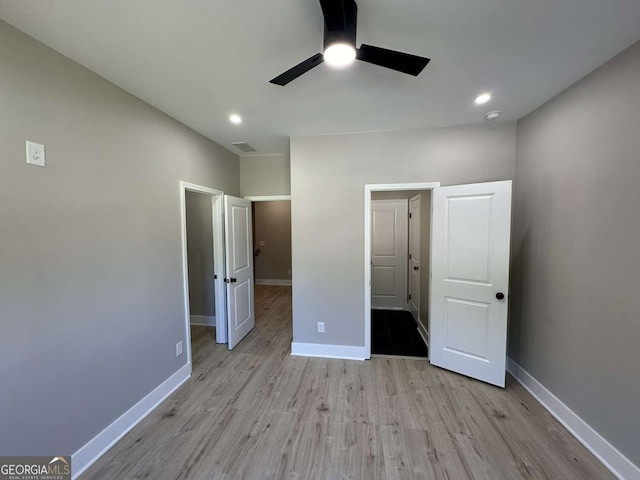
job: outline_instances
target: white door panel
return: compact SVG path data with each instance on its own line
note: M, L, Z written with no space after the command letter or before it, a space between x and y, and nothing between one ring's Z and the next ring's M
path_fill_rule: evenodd
M396 229L398 212L395 205L378 205L378 210L374 204L373 216L374 234L373 255L380 257L384 256L389 257L393 257L397 254Z
M235 314L233 320L233 326L236 330L243 327L244 324L251 321L251 313L250 309L251 299L251 287L249 281L245 281L234 287L234 298Z
M374 280L372 291L374 295L379 297L382 296L392 297L397 294L396 281L396 275L397 267L391 266L375 266L374 264L372 271Z
M468 301L468 300L446 297L444 317L445 323L445 332L444 349L449 352L459 353L465 356L487 361L487 338L485 334L487 330L490 310L490 304Z
M431 263L432 272L430 314L431 363L496 385L504 387L505 378L511 203L511 181L434 188L433 195Z
M371 202L372 228L371 234L372 242L372 281L371 288L372 308L385 309L402 309L406 308L407 282L407 256L408 200L375 200Z
M225 195L225 218L226 276L225 281L227 293L228 341L228 348L233 349L255 326L254 308L252 236L251 201Z
M473 196L451 197L447 199L447 224L448 230L446 234L447 263L446 278L452 281L458 280L485 284L489 283L490 264L490 232L493 196Z

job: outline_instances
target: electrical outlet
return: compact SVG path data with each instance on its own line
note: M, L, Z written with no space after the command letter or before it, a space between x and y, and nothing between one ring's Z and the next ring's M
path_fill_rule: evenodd
M45 167L45 149L44 145L39 144L30 141L26 141L26 160L27 164L38 166Z
M292 275L292 270L290 269L288 269L288 275Z
M176 344L176 357L179 356L183 353L183 345L182 341L181 341Z
M325 333L325 323L323 322L317 322L317 329L318 333Z

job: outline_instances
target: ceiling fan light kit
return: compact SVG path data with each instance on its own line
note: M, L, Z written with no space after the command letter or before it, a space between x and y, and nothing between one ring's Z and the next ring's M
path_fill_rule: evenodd
M325 48L323 56L324 61L331 66L341 68L349 65L356 59L356 51L354 47L348 44L342 43L334 43Z
M358 8L354 0L320 0L324 21L324 53L319 53L302 62L271 80L270 83L283 86L325 61L330 65L338 67L348 66L355 59L415 76L419 75L429 62L428 58L418 56L363 44L356 50L357 16Z

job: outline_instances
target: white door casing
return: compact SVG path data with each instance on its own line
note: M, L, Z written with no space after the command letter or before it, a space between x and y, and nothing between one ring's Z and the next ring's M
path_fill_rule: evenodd
M408 294L409 292L408 307L409 311L415 320L419 322L420 302L420 279L421 259L421 241L420 237L421 221L421 195L418 194L409 200L409 226L408 230L409 234L409 249L408 272Z
M511 206L511 180L478 184L439 187L433 190L432 205L431 282L430 305L430 360L432 364L502 387L505 385Z
M397 200L371 200L371 273L372 277L371 292L371 307L375 309L393 309L402 310L406 308L407 294L407 274L408 242L407 238L408 222L408 202L405 198Z
M229 350L233 349L254 327L255 323L254 308L253 261L252 234L251 201L225 195L224 199L225 209L225 242L226 250L225 254L226 274L225 278L227 298L228 346Z

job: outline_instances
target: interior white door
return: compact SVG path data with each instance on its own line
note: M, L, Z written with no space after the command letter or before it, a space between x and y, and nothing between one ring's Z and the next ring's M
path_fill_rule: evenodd
M255 326L254 305L253 264L252 233L251 202L247 200L225 195L224 199L225 215L225 244L226 248L225 257L226 274L225 278L227 301L228 338L228 349L233 349Z
M504 388L505 382L511 205L511 180L479 184L440 187L433 189L431 262L430 329L430 360L433 364Z
M406 308L407 296L407 274L408 242L407 238L408 224L408 202L405 198L396 200L375 200L371 201L372 219L371 223L372 233L371 247L372 257L372 265L371 304L373 309L395 309L402 310Z
M420 272L421 266L420 243L421 213L421 195L419 194L409 199L409 246L408 277L409 287L408 308L414 319L418 322L420 307Z

